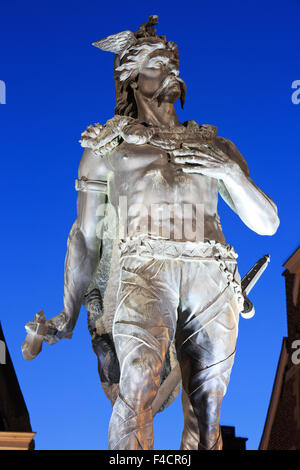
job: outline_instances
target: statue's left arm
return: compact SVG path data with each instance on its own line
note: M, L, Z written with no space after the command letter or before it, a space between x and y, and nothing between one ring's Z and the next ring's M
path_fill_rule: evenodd
M228 204L239 216L244 223L252 230L261 235L272 235L276 232L279 225L279 219L277 213L277 207L270 197L265 194L252 180L249 176L248 166L241 154L233 143L225 139L217 138L215 145L202 145L200 149L188 155L189 151L186 149L174 151L175 163L186 163L190 164L183 168L183 172L196 173L200 173L204 175L218 179L220 193L223 198Z

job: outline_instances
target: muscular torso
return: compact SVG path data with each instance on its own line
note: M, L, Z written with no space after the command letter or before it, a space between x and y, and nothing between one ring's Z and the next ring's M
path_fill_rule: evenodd
M168 152L152 145L136 145L123 142L119 147L103 159L109 168L108 188L110 200L118 212L124 230L124 236L131 236L144 233L150 236L185 241L200 241L204 238L225 243L217 211L218 193L218 180L202 175L182 173L172 161Z

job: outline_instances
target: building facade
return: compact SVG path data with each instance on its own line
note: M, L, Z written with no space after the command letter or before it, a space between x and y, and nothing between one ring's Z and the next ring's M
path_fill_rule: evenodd
M286 291L286 302L287 316L288 336L283 338L281 350L277 369L264 429L259 448L261 450L300 450L300 246L284 264L285 270L282 275L285 277Z
M34 450L34 437L35 433L32 432L28 411L20 387L7 346L0 323L0 450Z

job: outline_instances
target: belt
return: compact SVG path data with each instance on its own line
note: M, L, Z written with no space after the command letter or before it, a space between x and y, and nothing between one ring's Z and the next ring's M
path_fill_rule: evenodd
M242 311L244 307L244 297L241 288L241 284L234 279L234 275L227 269L226 262L237 264L236 258L239 256L231 245L225 244L212 240L205 240L202 242L193 242L187 241L181 242L170 240L149 238L144 236L137 237L129 237L124 240L120 240L119 245L120 260L129 257L137 256L142 258L155 259L169 259L189 261L191 262L198 261L212 261L217 262L221 271L225 277L228 285L231 285L239 306L239 310Z
M121 258L135 256L147 258L164 259L174 259L190 261L200 260L203 261L211 261L220 260L235 263L238 256L234 249L231 245L221 243L211 240L206 240L202 242L178 241L151 238L149 237L142 236L140 237L129 237L119 242L119 252Z

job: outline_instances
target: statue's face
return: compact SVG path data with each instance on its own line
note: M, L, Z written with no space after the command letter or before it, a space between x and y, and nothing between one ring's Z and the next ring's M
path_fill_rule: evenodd
M152 53L145 65L139 73L137 83L137 89L142 96L149 99L156 97L161 102L165 101L168 102L175 103L181 94L181 87L176 77L179 73L178 68L178 61L174 59L172 52L167 50L158 50Z

